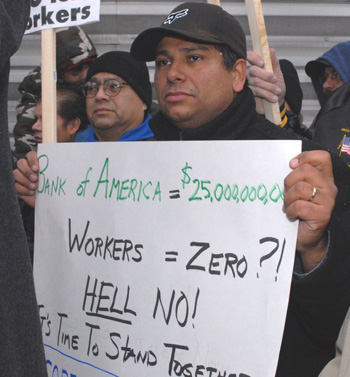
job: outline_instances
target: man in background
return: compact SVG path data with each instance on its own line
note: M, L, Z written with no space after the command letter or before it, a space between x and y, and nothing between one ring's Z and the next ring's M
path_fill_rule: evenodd
M112 51L102 55L93 62L88 70L85 83L83 87L83 92L86 98L86 111L90 123L86 129L78 132L75 139L76 142L112 142L151 140L155 137L149 126L149 122L152 117L149 112L152 105L152 89L148 69L145 63L137 61L131 57L130 53L119 51ZM29 152L25 159L20 159L14 172L17 193L20 198L33 205L35 192L37 185L39 167L36 153Z
M350 66L350 40L336 45L316 60L308 62L305 68L306 73L310 77L321 106L321 108L309 129L312 139L327 147L331 151L342 157L350 167Z
M153 132L149 129L150 111L152 104L152 89L148 69L145 63L137 61L131 57L130 53L121 51L112 51L102 55L93 62L88 70L85 83L83 87L83 92L86 97L86 108L90 124L87 129L77 135L77 141L91 142L100 141L133 141L148 140L153 138Z
M338 155L350 166L350 69L350 40L336 45L317 59L307 63L305 70L307 74L311 79L321 107L317 115L310 126L306 131L302 130L302 134L307 137L322 145L330 151ZM271 56L274 73L267 72L263 67L263 60L257 54L250 52L248 59L253 66L249 71L249 84L256 96L273 103L278 101L280 107L286 100L286 89L279 63L273 49Z

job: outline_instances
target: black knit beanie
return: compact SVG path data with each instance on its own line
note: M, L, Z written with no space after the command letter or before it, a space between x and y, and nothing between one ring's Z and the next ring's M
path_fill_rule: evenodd
M94 75L101 72L116 74L128 83L135 91L146 105L149 112L152 101L152 89L149 77L149 74L147 66L144 62L137 61L131 57L130 53L121 51L111 51L102 55L92 62L87 73L86 81L90 79Z

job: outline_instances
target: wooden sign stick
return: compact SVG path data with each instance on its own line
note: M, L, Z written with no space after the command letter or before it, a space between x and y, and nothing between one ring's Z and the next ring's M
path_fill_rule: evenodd
M266 30L262 7L260 0L245 0L246 7L251 36L252 38L253 50L257 53L263 58L265 65L265 69L270 72L274 72L273 71L270 55L268 40ZM281 123L280 111L278 102L276 103L271 103L263 99L263 103L265 112L265 117L272 122L278 125Z
M55 29L41 30L41 41L42 63L41 68L42 108L42 123L43 143L57 143L57 116L56 93L56 33Z

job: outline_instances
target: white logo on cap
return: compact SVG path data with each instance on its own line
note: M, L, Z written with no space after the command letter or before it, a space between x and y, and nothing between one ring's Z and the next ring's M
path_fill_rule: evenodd
M169 24L173 23L176 19L181 18L187 15L188 13L188 9L185 9L169 14L167 18L164 22L164 24Z

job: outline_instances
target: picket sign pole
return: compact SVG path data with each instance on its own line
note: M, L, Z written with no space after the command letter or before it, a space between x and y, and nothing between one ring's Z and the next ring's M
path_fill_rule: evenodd
M263 58L265 65L265 69L270 72L274 72L273 71L270 55L268 40L266 30L261 1L259 0L245 0L250 31L252 40L253 50L257 53ZM276 103L271 103L263 99L263 103L265 112L265 117L272 122L278 125L281 123L280 111L278 102Z
M42 93L42 105L43 143L57 143L57 123L56 88L56 33L55 29L47 29L41 31L41 45L42 60L41 71L42 77L41 81Z
M220 0L207 0L207 3L216 5L220 6Z

